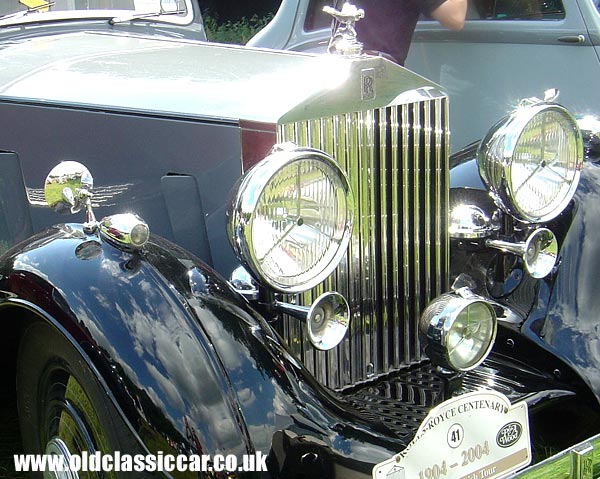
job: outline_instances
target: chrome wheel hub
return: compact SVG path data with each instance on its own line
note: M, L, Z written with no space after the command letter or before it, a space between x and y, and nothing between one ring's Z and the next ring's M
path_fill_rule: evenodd
M64 441L60 437L55 436L46 444L45 454L48 456L57 456L63 458L62 465L64 466L64 470L51 471L49 470L44 471L44 479L79 479L78 473L69 469L71 459L72 455Z

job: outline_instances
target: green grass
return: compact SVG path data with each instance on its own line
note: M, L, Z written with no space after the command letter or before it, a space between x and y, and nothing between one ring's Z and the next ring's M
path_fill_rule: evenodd
M570 453L566 452L562 452L516 475L514 479L571 479L571 469L572 459ZM592 477L596 478L600 477L600 461L598 457L598 451L600 448L600 436L595 436L588 441L594 448L594 460Z
M45 198L47 203L51 205L64 201L63 198L63 191L65 188L69 188L75 193L76 190L81 187L81 182L76 180L68 180L64 183L53 183L49 185L45 188Z
M202 15L208 39L213 42L235 44L244 44L249 40L271 20L274 15L270 14L262 17L255 15L249 18L243 17L236 21L219 22L218 16L214 16L210 11Z

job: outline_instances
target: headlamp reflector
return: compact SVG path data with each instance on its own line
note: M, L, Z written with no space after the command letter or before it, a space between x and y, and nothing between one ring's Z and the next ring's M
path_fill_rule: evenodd
M241 183L230 213L229 228L232 243L239 257L259 279L281 292L299 292L312 288L322 281L335 269L347 248L351 232L354 205L353 198L347 178L334 160L323 152L294 146L276 150L248 172Z

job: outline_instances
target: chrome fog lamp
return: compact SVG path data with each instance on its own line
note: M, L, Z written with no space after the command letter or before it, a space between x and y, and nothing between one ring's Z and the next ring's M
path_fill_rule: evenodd
M321 350L328 350L333 348L339 344L343 339L348 329L350 320L350 309L346 300L341 294L333 292L327 292L318 297L310 307L298 306L280 302L275 303L276 309L280 312L288 314L302 321L306 324L309 338L314 347Z
M480 175L492 193L498 205L510 214L523 221L532 223L548 221L560 214L566 207L573 196L578 184L583 160L582 134L575 120L567 110L558 105L537 101L522 104L506 119L494 127L481 142L478 152L478 159Z
M242 179L228 213L228 230L231 243L239 258L259 280L282 292L299 292L312 288L326 278L336 267L346 251L351 233L354 210L354 200L347 178L333 158L320 151L286 144L274 148L270 155L249 171Z
M558 244L554 234L548 228L541 228L536 230L529 236L525 242L514 243L498 240L487 240L485 245L522 257L524 263L527 270L531 276L537 279L544 278L551 272L555 265L558 257Z
M433 362L442 367L458 371L465 371L475 368L487 357L493 345L495 339L497 326L495 313L491 305L482 298L464 288L455 292L443 294L432 301L422 314L419 324L421 334L425 340L425 351Z

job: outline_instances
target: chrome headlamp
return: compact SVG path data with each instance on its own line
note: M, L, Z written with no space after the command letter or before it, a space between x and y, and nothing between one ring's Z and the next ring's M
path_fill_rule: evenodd
M229 211L228 230L232 245L238 256L259 280L282 292L299 292L312 288L325 279L336 267L346 251L351 233L354 209L353 196L346 176L334 160L320 151L286 144L275 148L270 155L252 169L243 177Z
M423 312L419 324L421 334L425 341L426 352L434 363L445 368L460 371L465 371L475 368L485 359L491 350L495 339L497 326L496 316L491 305L482 298L470 292L466 287L455 292L444 294L434 299Z
M490 131L479 147L478 156L480 175L494 196L499 206L508 213L525 222L535 223L549 221L561 213L571 200L578 185L583 158L582 136L575 120L566 109L558 105L538 101L521 105L507 118Z

